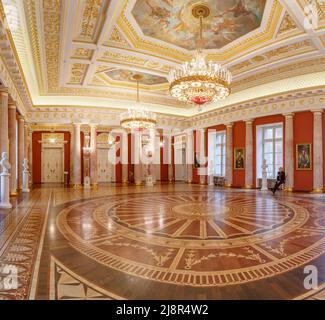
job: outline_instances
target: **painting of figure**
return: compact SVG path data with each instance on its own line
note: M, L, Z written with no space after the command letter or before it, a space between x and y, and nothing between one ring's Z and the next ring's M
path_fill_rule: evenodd
M121 69L116 69L106 72L107 76L113 80L117 81L128 82L135 82L135 80L133 80L134 75L139 75L139 74L143 77L141 81L141 84L150 85L155 85L165 83L167 83L167 79L164 77L149 74L145 73Z
M245 149L243 148L235 148L234 153L234 169L237 170L244 170L245 168Z
M296 169L299 170L312 170L312 161L311 148L311 144L297 144L296 149Z
M192 8L197 4L203 2L199 0L137 0L132 10L132 14L144 34L144 35L182 47L189 50L194 50L197 46L199 26L198 20L192 16ZM210 16L204 19L204 38L205 42L204 47L207 49L219 49L242 36L260 27L265 7L266 0L208 0L204 1L209 7L211 12Z

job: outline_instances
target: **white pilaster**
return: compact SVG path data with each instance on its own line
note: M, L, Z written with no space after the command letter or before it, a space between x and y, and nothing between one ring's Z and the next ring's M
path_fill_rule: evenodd
M252 188L253 186L253 120L247 120L246 123L246 142L245 163L245 187L248 188Z
M323 120L322 118L323 114L323 110L312 110L314 116L313 137L313 192L323 192Z
M74 124L74 132L73 139L74 137L73 146L73 184L74 188L78 188L81 187L81 151L80 130L80 124Z
M285 114L285 162L286 184L286 190L288 191L292 191L294 186L294 168L295 164L294 157L293 134L293 119L294 115L295 114L291 113L289 114Z
M23 117L19 115L18 120L18 189L21 190L22 190L23 186L23 168L24 156L25 152L24 149L25 145L24 138L24 129L25 121Z
M9 160L11 164L10 187L10 195L12 196L16 196L17 194L17 170L16 166L17 160L17 129L16 110L16 106L13 104L9 104L8 122L9 132Z
M97 127L95 124L91 124L90 127L90 135L91 139L90 144L90 173L91 183L96 189L98 182L97 163Z
M187 146L186 144L187 159L186 164L187 162L187 181L188 183L192 183L193 179L193 165L194 151L193 132L192 130L187 133Z
M226 125L226 178L226 186L231 187L233 183L233 124L231 123Z

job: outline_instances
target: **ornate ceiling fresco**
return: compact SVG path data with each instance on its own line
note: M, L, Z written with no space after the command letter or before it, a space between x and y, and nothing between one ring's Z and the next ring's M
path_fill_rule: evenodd
M199 26L198 21L192 14L192 7L199 1L187 0L137 0L132 13L144 35L164 41L189 50L195 50L197 45L197 38ZM230 0L216 1L210 0L205 2L209 5L211 12L209 17L204 20L204 29L205 49L219 49L235 40L259 27L261 23L265 6L266 0L252 0L248 1L240 0Z
M215 60L228 67L234 76L231 97L224 102L210 105L206 110L221 108L230 104L243 101L257 92L266 96L274 93L274 82L282 80L289 85L277 87L279 91L289 88L293 90L308 86L323 85L324 77L310 75L325 71L325 10L324 1L318 0L318 24L312 28L305 28L305 22L308 17L305 9L313 0L228 0L216 1L204 0L27 0L0 0L2 10L8 22L10 36L16 51L29 93L35 107L50 106L89 106L110 108L114 110L129 108L130 102L136 99L135 82L130 80L135 73L143 73L144 79L141 85L141 101L156 112L182 116L192 116L198 113L197 108L177 101L169 96L167 78L170 69L191 58L196 47L198 24L190 16L192 6L203 1L211 8L211 16L205 23L205 46L209 59ZM293 78L307 75L298 82ZM318 80L311 84L310 79Z

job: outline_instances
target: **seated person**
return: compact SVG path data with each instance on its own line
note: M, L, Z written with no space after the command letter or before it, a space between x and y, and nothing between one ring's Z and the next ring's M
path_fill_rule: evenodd
M279 188L282 184L284 184L286 179L285 172L284 172L282 167L280 167L277 175L277 179L275 185L272 189L273 194L275 194L275 193Z

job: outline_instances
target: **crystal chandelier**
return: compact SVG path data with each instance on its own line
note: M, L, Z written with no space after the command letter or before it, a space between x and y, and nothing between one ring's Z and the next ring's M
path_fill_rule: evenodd
M134 75L133 78L137 83L137 106L128 110L128 111L121 114L120 119L120 123L123 128L129 129L142 130L147 129L151 129L155 127L157 123L156 114L148 110L140 105L139 98L139 82L143 77L140 75Z
M192 13L194 17L200 19L200 42L199 47L194 57L191 62L187 62L181 65L181 67L171 70L169 75L170 91L171 95L181 101L201 105L224 99L230 94L230 86L232 79L232 75L228 70L217 63L210 61L207 62L205 58L207 56L202 52L203 36L203 19L210 15L210 8L204 4L200 4L193 7Z

